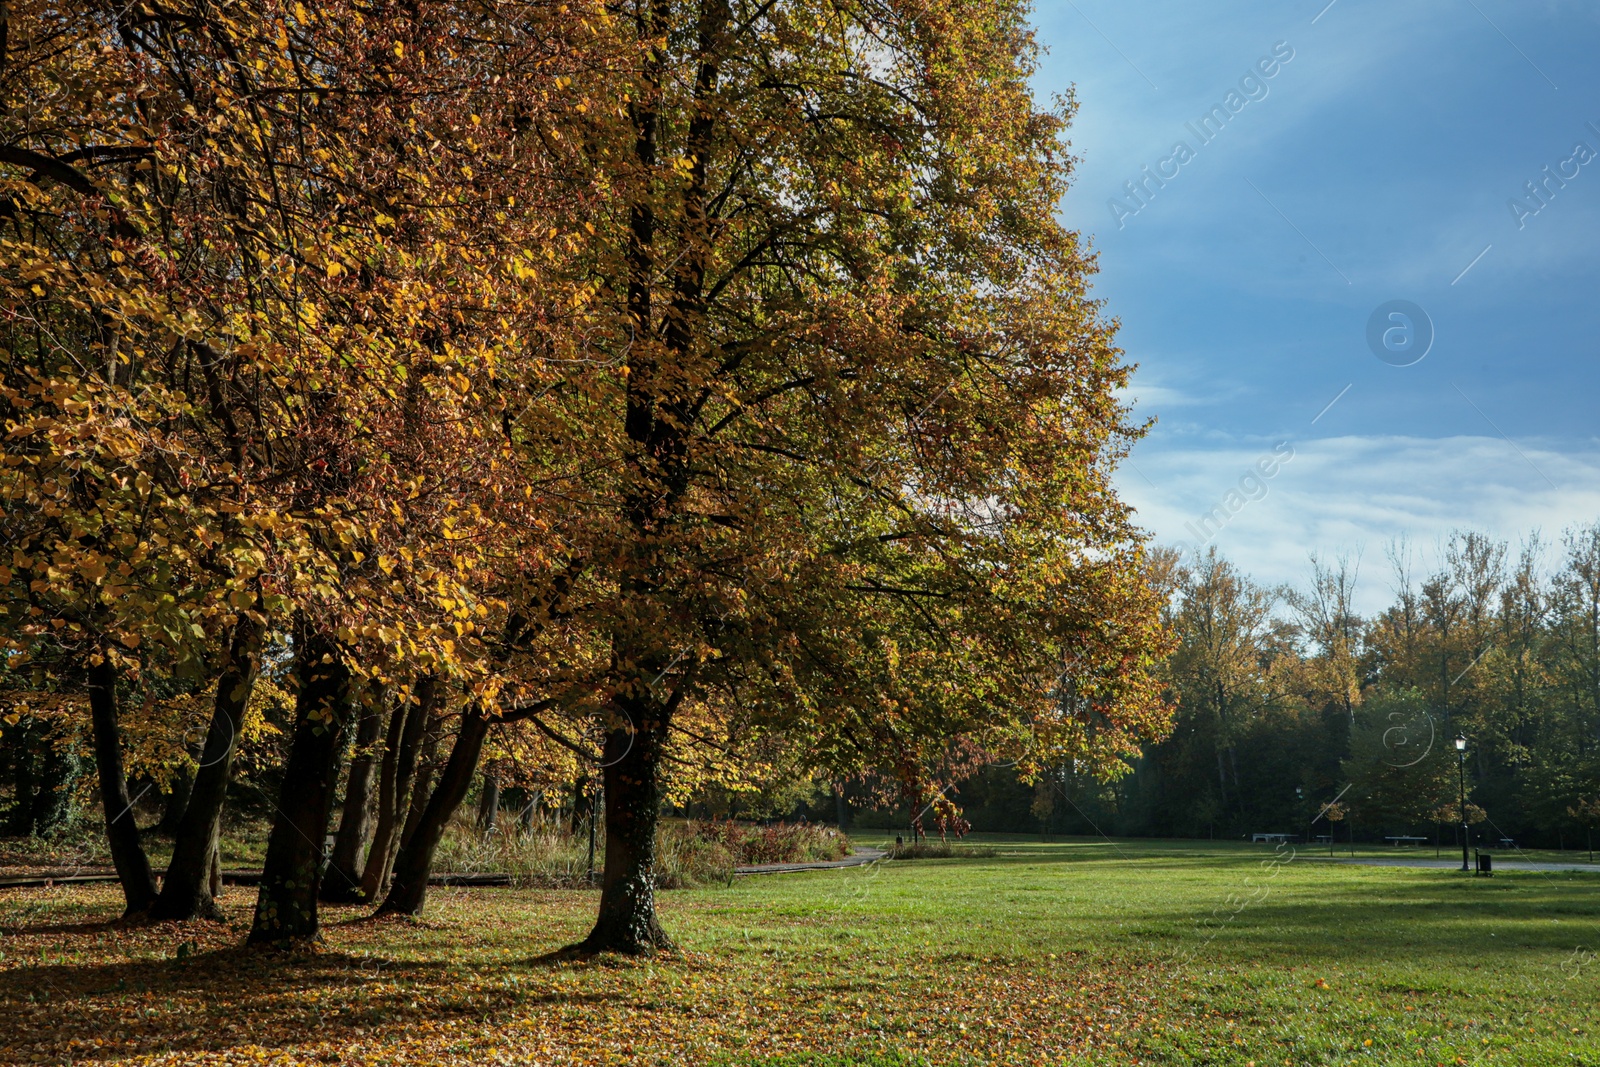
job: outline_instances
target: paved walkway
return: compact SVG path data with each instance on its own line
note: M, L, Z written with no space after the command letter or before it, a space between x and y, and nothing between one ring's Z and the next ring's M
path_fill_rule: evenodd
M1303 856L1301 858L1346 864L1360 865L1460 870L1460 860L1412 858L1397 857L1393 858L1376 857L1364 858ZM1583 871L1600 873L1600 864L1534 862L1515 860L1502 860L1496 852L1493 864L1495 870L1516 871L1551 872Z
M805 871L843 868L863 865L877 861L888 854L882 850L871 848L857 848L851 856L840 860L790 864L775 864L740 866L735 868L735 875L755 875L792 873Z

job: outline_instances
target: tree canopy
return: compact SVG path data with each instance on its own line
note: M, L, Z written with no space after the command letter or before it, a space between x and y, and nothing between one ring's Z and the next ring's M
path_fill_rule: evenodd
M1029 92L1034 48L1021 3L447 2L306 5L275 0L58 7L24 1L7 7L0 160L4 450L0 486L10 558L0 570L8 691L57 694L63 738L87 695L105 816L130 909L183 919L209 913L221 813L262 686L275 693L278 791L253 940L314 935L319 896L346 894L412 913L423 907L434 848L483 759L523 764L527 782L597 783L607 821L601 915L585 949L643 952L669 943L652 909L654 841L662 802L775 774L877 775L910 797L987 758L1035 770L1067 761L1109 778L1166 728L1169 711L1153 672L1167 640L1140 533L1110 476L1139 433L1118 394L1131 372L1089 287L1094 261L1054 214L1068 183L1070 98L1047 110ZM212 714L173 763L189 797L159 898L131 808L162 698L183 695ZM344 782L340 859L325 876L321 846Z

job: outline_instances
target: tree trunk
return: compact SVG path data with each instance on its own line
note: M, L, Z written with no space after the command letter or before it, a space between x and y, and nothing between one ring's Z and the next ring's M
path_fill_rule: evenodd
M639 701L628 701L625 708L638 730L614 729L607 733L603 751L605 764L603 773L605 845L601 899L596 923L586 940L576 947L582 953L615 952L630 955L647 955L674 948L655 916L654 875L658 816L660 757L666 734L666 718L662 710Z
M500 789L498 781L492 774L485 774L484 777L477 818L477 826L486 834L492 833L496 826L499 811Z
M372 774L374 766L374 749L380 735L385 692L381 686L374 686L363 709L357 728L356 751L350 766L341 818L328 870L323 880L321 899L333 903L355 903L365 899L361 894L362 858L372 827Z
M527 794L524 806L520 809L519 822L521 830L525 833L532 830L535 815L542 800L543 794L542 790L536 790Z
M125 917L147 912L157 897L156 883L141 842L123 765L116 693L117 671L108 659L89 670L88 689L101 796L106 822L108 844L125 898Z
M1225 816L1228 810L1228 799L1227 780L1222 750L1219 748L1216 752L1216 760L1219 783L1219 788L1221 792L1220 805L1222 811Z
M700 6L695 97L698 106L684 133L690 164L680 188L683 249L665 270L655 251L657 199L641 196L629 205L629 235L626 254L628 310L639 336L660 337L660 343L630 348L623 428L629 443L624 455L630 485L624 496L621 517L630 529L632 551L619 586L624 597L650 602L661 595L653 577L654 556L679 517L674 514L689 485L689 442L698 386L683 380L682 370L703 356L695 320L703 313L704 283L716 242L707 215L708 161L712 156L716 109L709 104L717 89L720 40L730 15L728 3L713 0ZM617 705L628 726L609 725L603 749L603 786L606 835L602 891L596 925L577 951L644 955L672 947L654 912L654 876L660 764L671 709L687 690L683 681L665 705L651 691L677 660L658 660L660 633L641 634L622 626L611 634L617 664L629 664ZM665 77L665 50L653 46L642 65L640 102L630 106L634 160L646 173L656 170L661 122L656 95ZM642 39L671 34L672 5L656 0L639 26ZM670 288L658 323L653 307L656 286Z
M361 881L362 900L370 902L377 899L387 884L402 837L401 813L408 808L417 766L418 750L425 729L433 719L438 693L437 676L429 674L417 680L411 699L401 705L392 721L385 754L384 774L388 776L380 785L378 824Z
M343 729L349 708L349 673L335 641L325 634L313 634L302 626L296 636L298 691L295 734L283 779L276 817L269 839L250 942L263 943L315 937L318 931L317 899L320 886L324 844L336 781Z
M380 891L399 836L399 811L403 800L399 788L401 749L403 738L418 714L411 697L397 702L386 731L384 752L377 789L377 812L371 847L368 852L360 880L359 897L364 902L374 900Z
M162 817L154 829L154 833L166 835L177 835L191 795L194 777L192 773L186 769L179 772L165 798ZM189 755L197 760L202 758L202 751L194 751L191 745Z
M213 900L219 899L223 891L222 868L220 854L220 847L212 849L211 855L212 857L209 875L210 890Z
M176 832L173 854L152 916L159 919L184 920L197 918L220 919L211 870L220 865L218 846L220 822L240 730L259 669L264 626L247 615L240 615L236 623L227 663L218 679L213 713L197 769L191 781L187 806Z
M438 770L437 755L443 721L435 714L430 713L422 723L422 738L417 760L407 814L400 840L400 848L409 841L422 817L425 808L432 792L434 777Z
M489 718L480 711L469 708L463 714L461 726L447 763L414 831L403 845L395 863L393 882L379 914L399 913L417 915L423 911L434 853L446 826L468 792L489 726Z
M28 836L32 833L35 801L34 746L35 725L32 719L24 719L21 723L7 730L4 739L9 752L13 755L14 791L15 801L10 820L9 833L18 836Z

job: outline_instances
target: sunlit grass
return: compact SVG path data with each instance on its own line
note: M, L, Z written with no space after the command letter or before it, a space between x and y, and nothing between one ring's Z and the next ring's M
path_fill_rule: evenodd
M585 933L596 898L591 891L434 890L425 923L364 922L358 909L333 910L321 952L290 957L238 951L249 894L229 892L235 927L120 929L56 926L115 914L115 893L99 888L9 894L1 899L0 1014L19 1023L0 1058L221 1060L225 1055L289 1062L606 1062L769 1064L1033 1063L1284 1064L1600 1063L1599 876L1508 872L1483 880L1448 871L1349 866L1271 848L1181 842L1054 842L981 836L998 856L897 862L837 871L736 880L730 885L662 894L663 918L685 951L677 959L556 965L537 958ZM192 938L193 955L178 961L177 945Z

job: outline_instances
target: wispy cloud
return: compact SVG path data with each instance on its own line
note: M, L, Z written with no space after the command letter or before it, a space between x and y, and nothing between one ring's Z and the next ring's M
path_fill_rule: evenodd
M1496 437L1462 436L1434 439L1399 436L1346 436L1294 441L1295 457L1271 483L1268 495L1237 512L1217 534L1214 544L1262 582L1299 584L1307 573L1307 554L1365 547L1370 553L1402 534L1417 545L1432 545L1460 527L1478 529L1514 541L1537 529L1551 534L1573 524L1600 520L1600 446L1591 441L1577 447L1554 442L1520 441L1515 445ZM1159 542L1193 542L1188 525L1217 504L1271 442L1251 440L1213 448L1140 447L1134 457L1143 476L1130 471L1121 476L1121 489ZM1387 602L1388 588L1375 578L1363 591L1368 610ZM1549 484L1528 465L1529 458L1549 475Z

